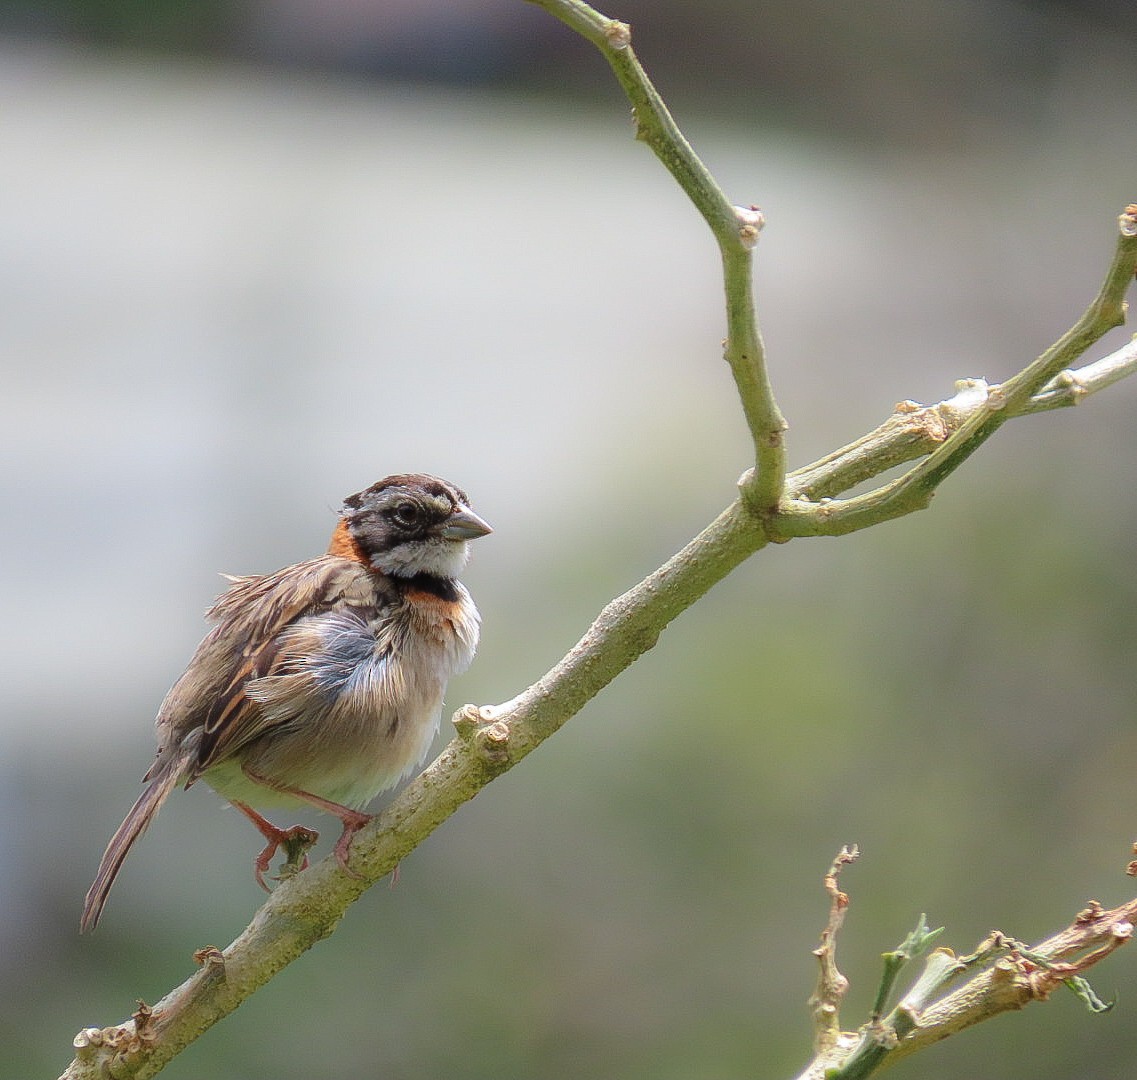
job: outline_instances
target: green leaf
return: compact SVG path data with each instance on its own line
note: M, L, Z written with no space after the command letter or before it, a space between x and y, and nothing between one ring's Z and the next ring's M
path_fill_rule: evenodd
M1109 1012L1115 1006L1115 1001L1105 1002L1100 999L1087 980L1081 976L1072 976L1064 981L1066 986L1077 996L1091 1013L1098 1014Z

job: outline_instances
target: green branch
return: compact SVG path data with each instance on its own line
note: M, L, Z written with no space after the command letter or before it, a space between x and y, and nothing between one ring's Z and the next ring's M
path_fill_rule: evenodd
M1079 374L1070 370L1070 365L1107 332L1125 322L1125 295L1137 269L1137 205L1130 205L1120 217L1114 254L1100 292L1072 328L1032 363L999 387L975 380L962 384L960 397L967 396L967 407L953 411L949 402L936 407L935 417L922 433L901 422L894 429L910 432L901 452L927 456L904 475L870 492L844 500L834 500L830 493L848 489L834 486L835 475L857 482L875 476L899 462L879 455L879 430L857 443L788 478L789 488L795 495L768 524L772 539L786 540L796 536L840 535L875 525L926 507L941 484L1008 420L1080 401L1092 389L1111 384L1137 367L1132 344ZM898 411L919 412L921 407L905 403Z
M885 970L873 1009L859 1032L846 1032L817 1049L816 1054L797 1080L862 1080L929 1045L996 1016L1048 998L1057 988L1068 987L1091 1013L1107 1012L1111 1006L1099 1000L1083 974L1131 940L1137 907L1137 898L1109 911L1092 901L1065 929L1033 947L993 930L973 953L959 956L946 948L936 948L928 954L922 972L900 1002L884 1017L881 1013L902 965L927 952L943 931L928 931L922 915L918 926L897 951L884 954ZM963 977L971 975L967 982L949 991Z
M764 220L758 208L733 206L685 138L637 58L631 44L631 29L627 24L605 17L581 0L530 0L569 26L601 50L632 106L637 137L655 153L702 215L718 243L722 259L727 326L724 354L731 369L754 447L756 470L742 491L749 505L762 514L776 508L782 495L786 468L785 431L787 426L775 399L753 302L752 255Z

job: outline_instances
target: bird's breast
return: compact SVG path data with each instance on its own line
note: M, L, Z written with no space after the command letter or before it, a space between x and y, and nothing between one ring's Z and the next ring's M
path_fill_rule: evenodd
M300 619L282 635L279 662L273 675L250 682L246 692L265 712L272 725L241 756L254 771L347 806L361 806L411 772L423 760L436 733L448 679L469 666L478 640L478 614L464 588L459 585L455 599L408 591L403 603L372 608L344 607Z

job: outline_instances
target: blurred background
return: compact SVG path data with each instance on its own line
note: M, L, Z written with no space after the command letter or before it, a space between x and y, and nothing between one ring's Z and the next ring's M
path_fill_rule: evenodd
M466 578L485 616L482 651L447 703L505 701L556 662L604 603L670 555L732 498L749 446L720 347L723 325L716 249L693 209L631 130L627 106L600 56L539 9L516 0L54 0L6 0L0 11L0 593L5 626L0 644L0 935L7 1048L0 1077L56 1076L80 1027L115 1023L191 974L193 949L231 941L262 900L249 869L260 838L202 784L175 798L129 859L96 935L76 935L82 895L153 754L152 715L205 629L200 617L229 573L265 572L323 550L341 498L393 470L431 470L459 482L497 531L478 545ZM657 646L541 750L478 797L403 863L399 885L365 895L339 930L168 1067L168 1077L732 1078L793 1075L809 1057L813 949L827 912L820 879L841 843L859 842L865 855L841 880L853 899L839 959L852 984L844 1024L862 1023L879 979L879 953L901 941L922 911L963 951L993 928L1035 940L1064 925L1089 897L1114 905L1134 892L1123 872L1137 828L1137 729L1134 724L1135 381L1070 410L1011 424L921 514L862 535L764 550L670 628ZM796 466L875 427L898 399L940 400L959 376L1007 377L1064 331L1100 285L1122 207L1137 198L1137 11L1131 3L620 1L638 50L689 137L735 202L761 204L769 219L756 259L759 309ZM1116 1011L1090 1019L1069 994L941 1045L900 1070L921 1077L1128 1077L1137 1047L1137 957L1123 950L1092 979ZM1125 341L1116 331L1087 360Z

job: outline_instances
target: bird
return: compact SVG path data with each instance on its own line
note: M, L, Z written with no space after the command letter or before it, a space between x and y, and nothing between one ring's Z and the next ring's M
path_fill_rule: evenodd
M422 762L437 731L447 680L470 666L479 640L480 616L470 594L457 577L467 562L469 541L489 534L493 529L469 507L469 497L455 484L424 473L393 474L346 498L326 553L265 575L235 577L205 615L214 624L157 710L157 756L143 779L145 787L108 844L84 903L79 931L93 931L126 856L175 788L202 780L247 817L265 837L266 845L254 860L254 876L261 886L276 850L297 840L309 847L316 834L300 825L282 830L260 814L259 809L310 806L338 817L343 827L333 853L346 872L352 837L372 818L362 810L377 794L394 786Z

